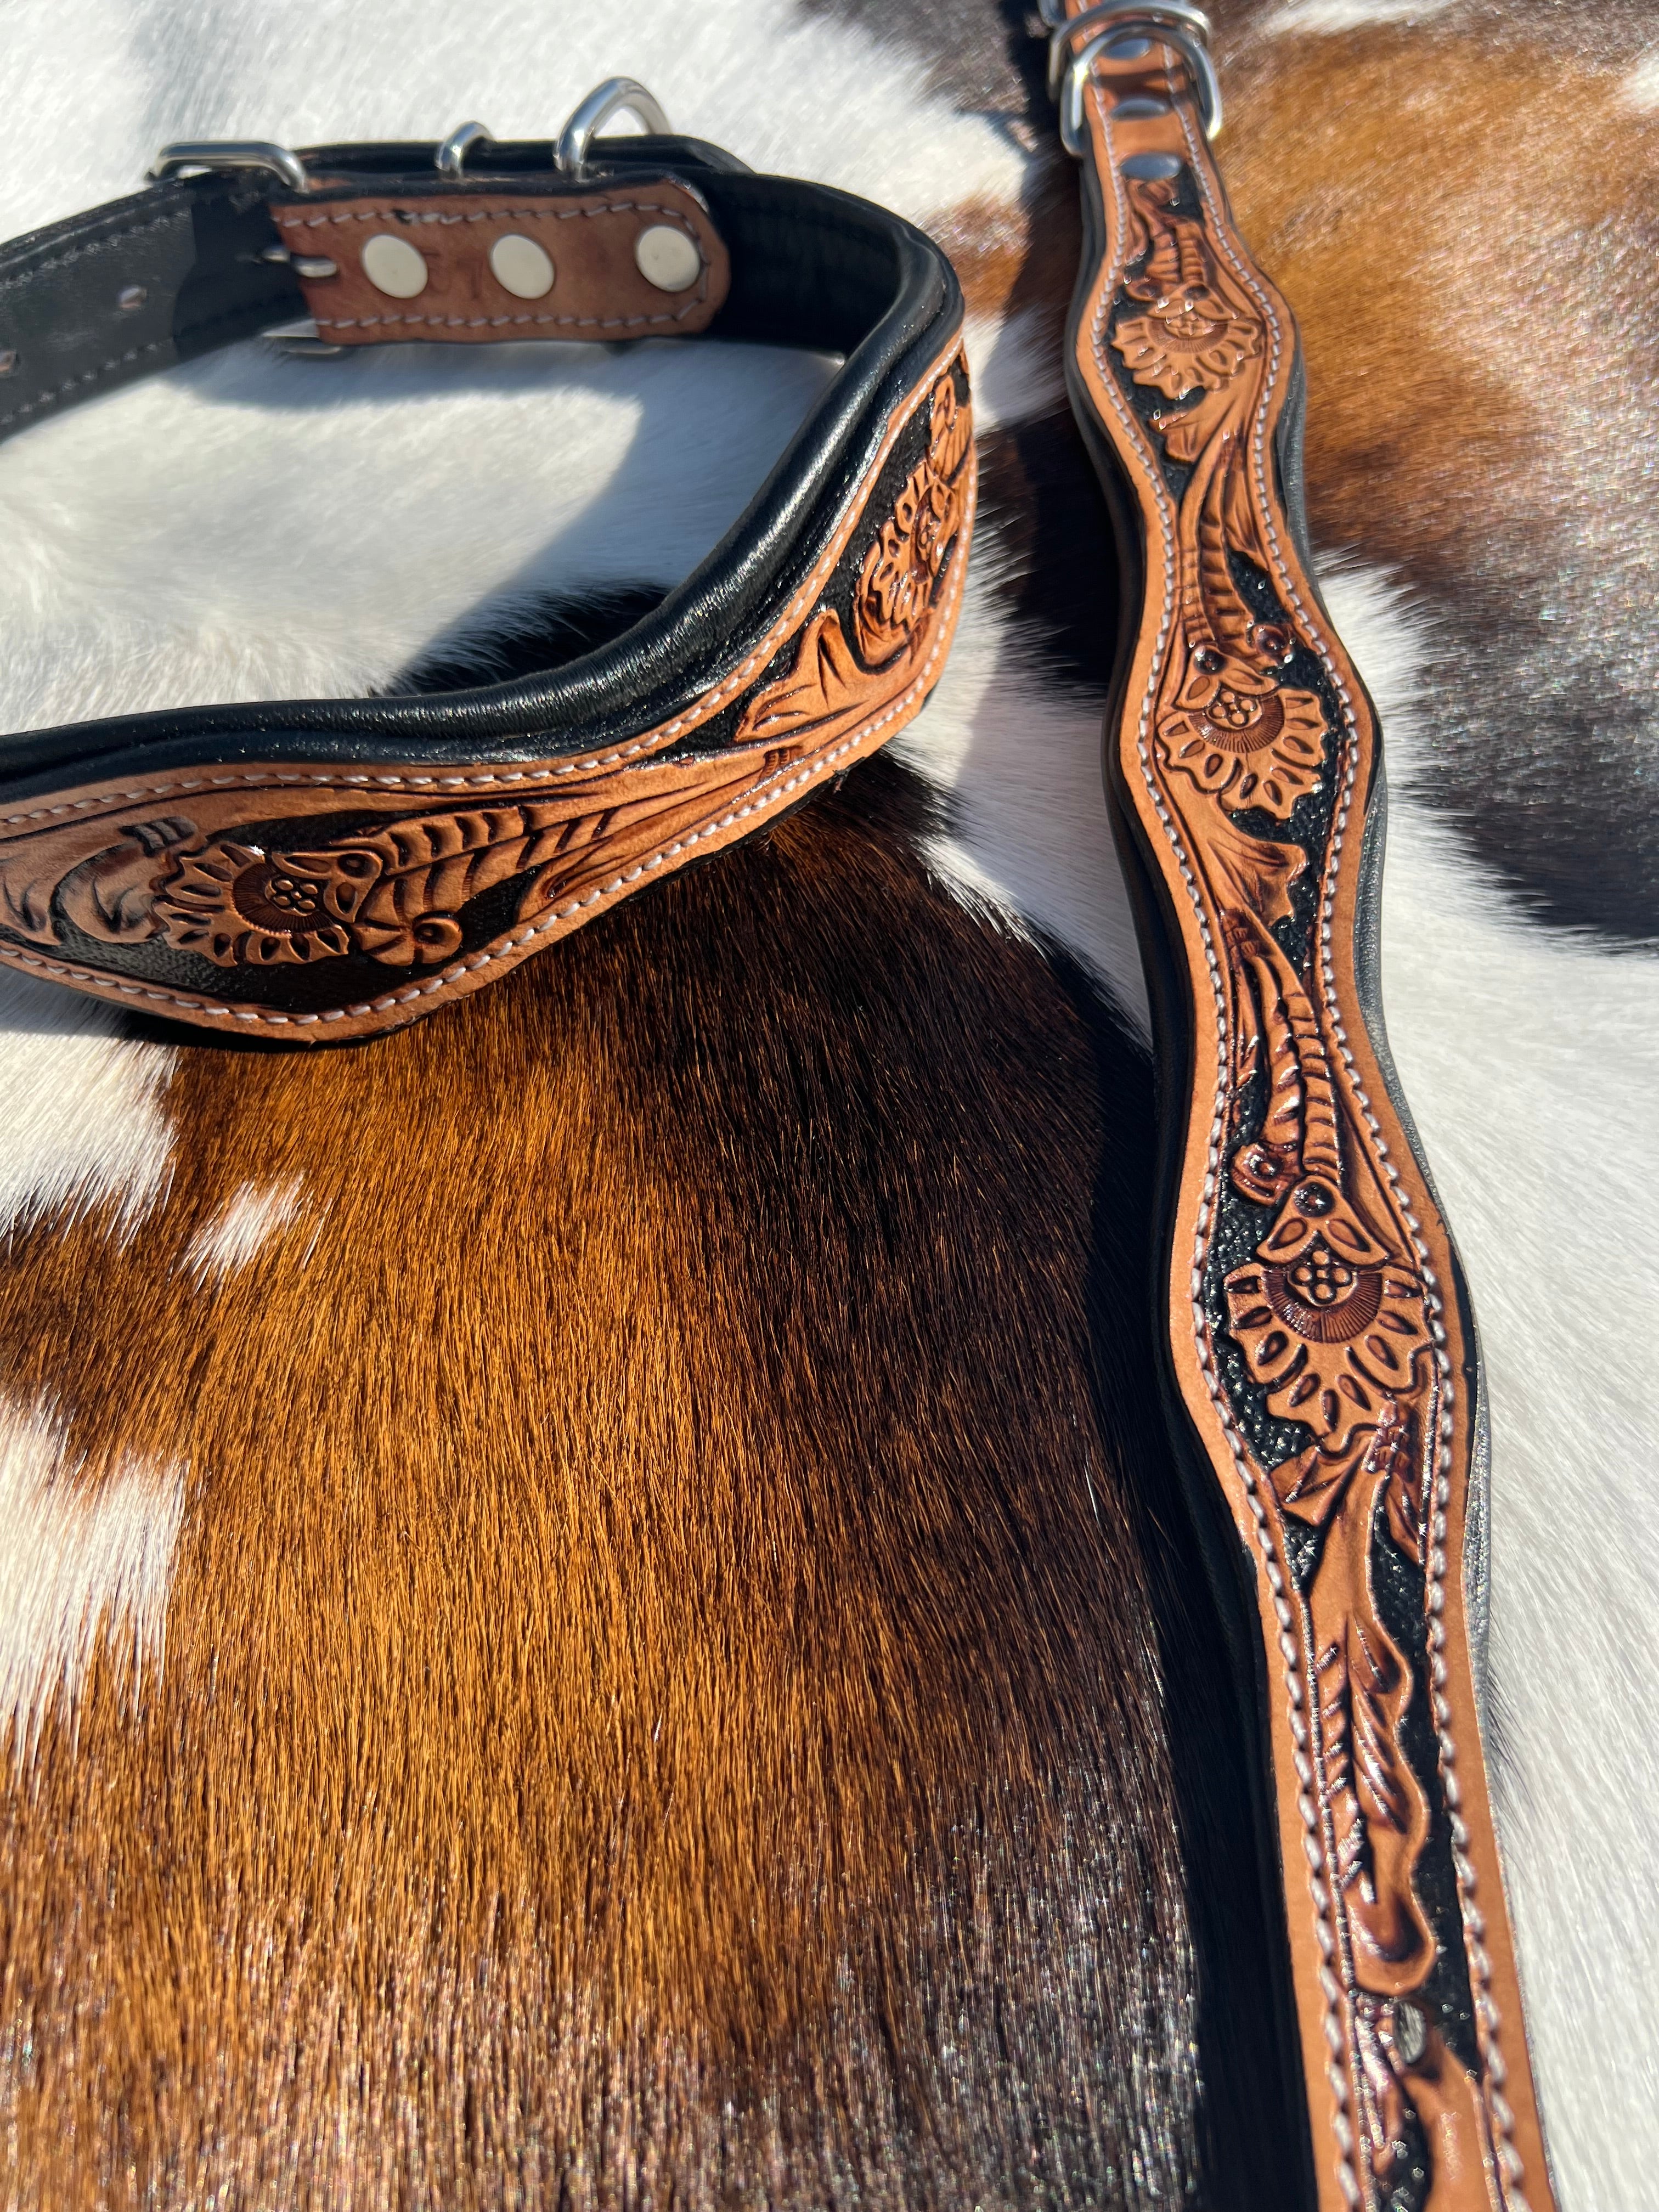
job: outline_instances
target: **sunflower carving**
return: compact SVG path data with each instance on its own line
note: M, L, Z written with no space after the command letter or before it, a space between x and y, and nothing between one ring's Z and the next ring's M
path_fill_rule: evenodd
M461 927L452 914L432 911L419 896L401 899L402 879L383 881L386 859L370 842L308 854L276 853L220 838L195 853L182 854L155 900L153 916L159 934L172 945L207 957L219 966L307 964L356 952L394 966L424 965L451 957L461 945Z
M1326 724L1320 702L1310 693L1273 686L1270 680L1240 665L1207 671L1196 665L1176 705L1158 717L1159 745L1168 764L1235 812L1256 806L1283 821L1303 794L1317 787L1322 766Z
M1385 1403L1409 1394L1429 1344L1422 1282L1369 1231L1337 1186L1312 1176L1295 1188L1255 1258L1228 1273L1224 1285L1233 1334L1253 1380L1266 1389L1269 1408L1278 1418L1307 1424L1328 1450L1344 1450L1356 1429L1376 1426Z
M307 856L268 854L258 848L218 838L198 851L180 853L155 903L154 916L159 933L171 945L205 956L217 964L290 965L344 956L353 948L349 925L380 870L378 858L369 852Z
M1236 313L1205 285L1200 283L1152 301L1144 312L1121 320L1111 340L1137 383L1155 388L1174 401L1184 398L1195 389L1215 391L1233 380L1245 362L1261 353L1259 325Z
M745 709L734 738L738 745L786 737L796 744L809 732L815 744L866 717L911 680L927 652L946 563L969 514L972 420L969 408L958 399L953 376L941 377L931 396L928 448L906 481L863 561L850 610L850 638L836 608L823 609L806 628L790 671L756 693Z
M971 439L971 418L958 403L953 379L941 379L932 397L928 451L912 472L864 562L854 604L854 628L860 655L869 668L882 668L909 646L931 606L945 560L960 529L963 502L959 472Z

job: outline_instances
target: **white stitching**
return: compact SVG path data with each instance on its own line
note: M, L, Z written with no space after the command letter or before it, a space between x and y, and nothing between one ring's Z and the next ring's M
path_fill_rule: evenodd
M568 222L624 212L653 212L665 216L690 238L698 252L700 275L696 292L679 310L647 316L586 317L549 314L471 318L410 315L347 318L315 317L319 329L343 330L385 327L489 328L526 325L600 329L643 328L684 320L707 305L708 266L699 231L683 210L672 204L607 200L566 210L535 206L449 215L410 210L393 201L372 208L310 217L278 216L279 226L291 231L349 223L398 220L408 223L434 223L444 226L507 221Z
M446 215L409 209L394 199L374 207L307 217L279 214L276 219L284 229L313 228L356 222L385 221L390 218L448 226L489 222L533 220L565 222L626 211L654 212L666 215L696 238L696 229L683 209L671 203L603 200L562 210L535 204L514 209L481 210L465 215Z
M48 274L100 252L110 246L173 224L190 222L193 210L188 204L176 207L147 222L122 227L80 244L67 246L63 251L20 273L0 281L0 295L22 288Z
M271 1026L307 1026L386 1011L434 994L514 952L521 957L541 938L556 931L580 914L626 891L642 878L708 838L778 804L863 744L866 739L921 702L951 630L966 570L966 554L976 508L977 453L970 445L968 484L960 540L963 557L955 562L932 649L914 680L888 708L822 755L798 765L796 772L769 789L769 777L762 777L744 795L750 801L693 829L619 876L514 937L507 937L422 984L369 1001L316 1013L286 1015L109 979L93 971L52 961L11 945L0 945L0 959L47 973L101 992Z
M707 302L701 294L683 308L672 313L601 318L570 315L529 314L479 317L391 315L356 318L315 318L319 329L342 330L401 326L457 329L496 328L534 325L599 329L639 328L679 321L697 312Z
M1144 454L1163 532L1164 605L1139 718L1136 748L1143 781L1178 865L1197 921L1213 996L1218 1060L1224 1066L1227 1019L1224 986L1198 881L1176 823L1157 784L1147 735L1151 713L1176 605L1176 520L1156 455L1132 410L1126 406L1104 351L1104 328L1126 263L1121 256L1128 224L1121 180L1113 154L1111 129L1099 83L1091 76L1089 90L1103 140L1117 216L1117 258L1103 280L1091 326L1091 345L1101 383L1133 445ZM1195 1223L1189 1281L1198 1365L1243 1487L1279 1626L1288 1728L1298 1754L1306 1753L1310 1729L1297 1711L1306 1701L1312 1726L1317 1727L1318 1705L1309 1659L1299 1675L1295 1662L1311 1644L1304 1620L1300 1644L1255 1470L1243 1446L1230 1405L1215 1376L1202 1297L1202 1270L1207 1248L1212 1205L1201 1198ZM1321 1881L1328 1847L1310 1787L1314 1773L1304 1757L1298 1768L1297 1814L1301 1820L1317 1941L1327 1961L1335 1952L1335 1936L1328 1892ZM1351 2204L1363 2201L1352 2158L1353 2132L1346 2116L1347 2084L1334 2062L1328 2073L1336 2107L1334 2124L1339 2150L1338 2179ZM1227 1090L1218 1083L1208 1142L1205 1191L1213 1192L1220 1173ZM1334 2051L1341 2048L1335 1979L1326 1971L1321 1976L1325 2039ZM1263 398L1273 390L1271 372Z
M174 343L171 336L127 349L88 370L65 378L58 386L38 392L33 399L0 415L0 427L17 421L59 399L78 385L91 385L123 366Z
M124 806L142 799L174 797L205 789L298 787L318 788L500 789L610 768L660 748L709 718L766 665L816 599L865 511L869 494L899 438L931 394L936 380L961 353L958 331L916 386L910 406L893 421L869 467L854 487L828 547L801 588L757 647L734 672L673 720L606 753L585 755L532 768L453 775L365 772L345 775L265 769L233 775L185 777L171 782L94 795L0 817L0 830L101 809Z
M1443 1302L1418 1219L1394 1164L1350 1049L1337 995L1333 965L1333 919L1341 851L1358 775L1358 734L1352 698L1319 624L1297 592L1273 524L1266 458L1267 396L1273 386L1271 368L1251 446L1261 515L1276 571L1342 703L1347 761L1320 909L1319 967L1322 997L1342 1060L1397 1204L1407 1224L1424 1277L1438 1375L1438 1416L1425 1443L1435 1451L1434 1506L1442 1526L1449 1492L1454 1389L1452 1364L1444 1348ZM1449 1706L1437 1695L1435 1721L1444 1793L1453 1816L1453 1859L1468 1956L1478 2012L1482 2015L1488 2063L1483 2092L1497 2127L1509 2201L1516 2212L1529 2212L1520 2185L1525 2169L1512 2137L1513 2113L1498 2090L1506 2073L1498 2046L1498 2016L1490 1990L1490 1961L1470 1923L1478 1876L1462 1846L1468 1832L1456 1815L1458 1796ZM1176 106L1193 160L1192 167L1226 258L1266 314L1273 329L1274 368L1281 349L1281 333L1273 303L1246 263L1232 252L1184 102ZM1437 1541L1431 1547L1425 1624L1428 1644L1443 1682L1445 1552Z

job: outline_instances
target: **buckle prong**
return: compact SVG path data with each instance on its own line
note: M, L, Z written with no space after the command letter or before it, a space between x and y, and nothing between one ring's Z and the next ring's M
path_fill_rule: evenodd
M176 142L161 149L148 173L148 180L159 183L168 176L193 169L216 173L248 169L272 173L296 193L309 190L309 180L301 158L289 149L268 142Z

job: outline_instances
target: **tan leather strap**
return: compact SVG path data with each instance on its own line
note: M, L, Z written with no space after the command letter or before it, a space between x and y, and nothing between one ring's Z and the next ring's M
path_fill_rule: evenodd
M524 190L467 198L404 193L314 192L304 201L274 203L270 212L320 338L333 345L372 344L436 338L453 343L549 337L585 341L696 334L708 327L728 297L731 259L706 206L686 184L663 179L578 194ZM391 272L376 264L391 245Z
M703 692L672 715L623 740L556 757L378 763L240 759L75 783L0 809L0 962L203 1028L304 1042L375 1035L484 986L638 890L749 836L887 742L916 714L942 673L960 605L978 483L964 360L956 337L897 412L808 576L757 643L724 645ZM223 996L160 964L176 953L224 978ZM152 956L143 971L123 974L114 963L123 949ZM307 975L321 981L307 1004L288 988Z
M1294 322L1237 236L1200 125L1193 61L1143 17L1138 33L1094 10L1073 37L1069 135L1083 162L1090 239L1069 343L1073 397L1092 445L1114 457L1145 574L1144 606L1108 744L1110 787L1146 896L1149 962L1166 986L1165 1066L1187 1070L1166 1232L1168 1351L1182 1418L1231 1510L1261 1631L1279 1863L1318 2200L1322 2212L1520 2212L1551 2205L1481 1750L1464 1579L1479 1391L1476 1346L1452 1248L1365 1016L1380 823L1366 836L1380 755L1376 714L1317 598L1285 494L1296 462L1285 418L1299 380Z

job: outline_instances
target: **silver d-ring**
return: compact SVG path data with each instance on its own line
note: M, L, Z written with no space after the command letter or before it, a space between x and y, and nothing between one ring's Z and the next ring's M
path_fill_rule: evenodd
M1066 20L1055 22L1048 43L1048 88L1051 98L1056 97L1073 40L1085 30L1094 35L1128 13L1125 0L1099 0ZM1144 17L1150 13L1174 27L1183 28L1202 43L1208 44L1212 24L1203 10L1182 0L1152 0L1150 9L1144 6L1137 11Z
M149 180L158 182L168 176L191 168L216 173L247 169L273 173L296 193L308 191L309 181L300 157L284 147L264 142L179 142L162 147L148 173Z
M1085 152L1083 96L1090 67L1102 51L1127 35L1144 32L1152 41L1168 44L1179 51L1193 74L1201 123L1206 137L1213 140L1222 126L1223 112L1221 93L1213 64L1206 49L1185 29L1161 18L1164 8L1125 7L1111 27L1097 34L1074 57L1066 71L1060 97L1060 125L1062 144L1077 159Z
M603 124L624 108L634 114L649 135L671 136L672 127L660 105L646 88L632 78L619 76L606 80L589 93L570 114L559 135L554 156L560 173L574 177L584 172L589 143Z
M434 166L439 173L458 179L463 174L468 154L475 149L493 146L495 142L489 129L480 122L470 121L461 125L451 132L437 149L434 156Z
M1038 16L1043 27L1049 31L1075 27L1088 10L1079 11L1079 15L1068 17L1066 9L1066 0L1038 0ZM1211 35L1211 27L1206 18L1202 23L1200 34L1206 39ZM1194 7L1189 11L1195 15L1201 15L1201 11ZM1115 5L1122 6L1125 0L1115 0Z

